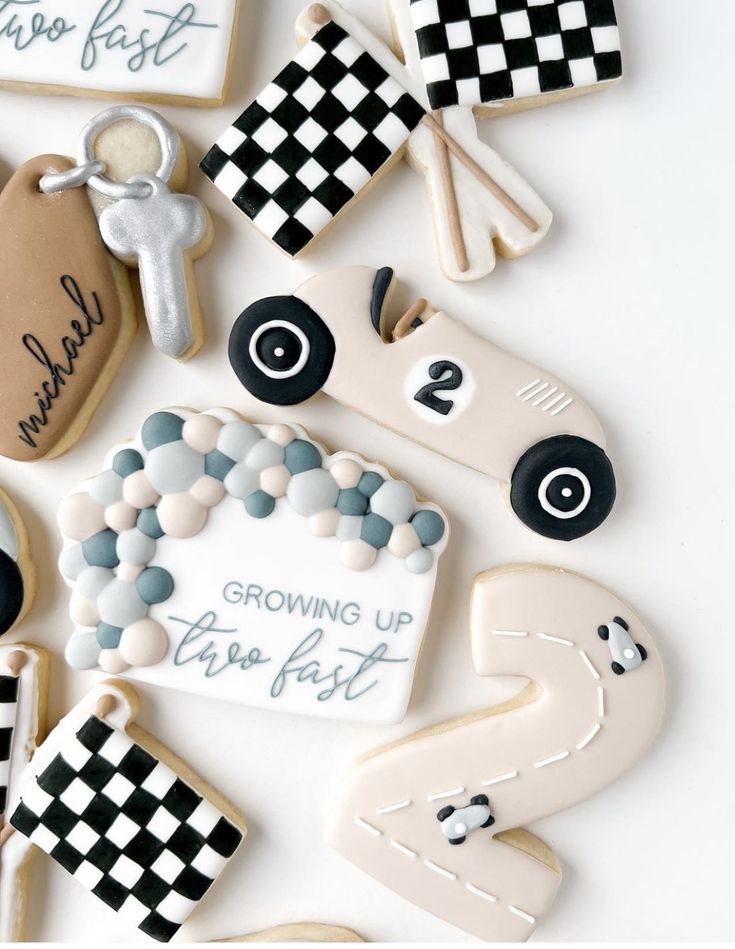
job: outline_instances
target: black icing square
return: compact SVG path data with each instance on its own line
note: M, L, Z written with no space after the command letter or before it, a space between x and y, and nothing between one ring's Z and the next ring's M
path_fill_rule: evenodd
M236 850L243 838L242 832L230 822L222 816L215 827L207 838L206 843L217 853L221 856L229 858Z
M102 749L114 730L111 726L94 716L88 719L77 734L77 740L88 750L92 752L98 752Z
M133 745L124 756L118 766L118 770L124 777L137 786L141 785L154 769L157 764L157 760L146 751L137 745Z
M47 793L53 796L59 796L65 791L77 776L75 771L60 754L55 756L53 760L39 776L37 780L40 787Z

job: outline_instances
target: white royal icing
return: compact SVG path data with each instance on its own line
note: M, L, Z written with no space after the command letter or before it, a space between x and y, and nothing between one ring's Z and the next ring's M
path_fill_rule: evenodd
M496 264L496 241L505 257L518 257L530 252L544 239L552 223L552 213L540 197L512 166L480 139L475 116L471 107L458 107L443 110L443 121L446 129L467 154L509 195L534 219L538 226L537 230L530 230L502 204L458 160L450 159L458 207L469 264L467 271L460 270L455 254L451 224L447 211L440 161L433 134L426 125L420 124L409 138L406 157L413 168L426 177L442 268L449 280L473 281L492 273ZM397 33L404 48L406 63L405 68L384 43L335 0L325 0L324 4L335 22L348 32L430 112L430 106L408 5L394 4L391 9ZM317 28L309 17L307 8L297 22L297 33L302 37L308 36Z
M74 592L70 609L77 630L67 649L67 660L78 669L97 667L141 681L243 704L328 718L385 723L399 722L405 714L435 585L438 560L448 541L446 518L436 506L417 501L409 485L393 480L386 470L345 452L328 457L296 426L251 426L226 409L204 414L175 409L177 418L228 425L208 443L194 428L185 428L183 440L146 450L142 437L111 452L105 470L68 499L77 512L71 518L67 501L59 516L66 543L60 566ZM120 491L131 500L140 489L142 470L121 479L113 469L120 452L132 448L146 458L145 475L158 483L165 495L157 507L165 534L154 541L129 528L117 538L117 572L76 563L79 513L99 508L99 522L84 532L92 538L118 514ZM322 457L305 478L315 475L315 485L336 483L326 508L312 516L302 507L312 496L296 497L292 489L305 476L285 470L294 444ZM240 461L222 483L212 476L201 481L191 442L210 452L215 443L239 457L241 452L228 433L233 430L256 440L242 449L251 466L270 465L259 472ZM196 468L189 496L182 480L173 499L186 512L202 487L215 491L200 521L167 520L165 478L181 475L189 461ZM144 605L136 594L149 576L158 581L165 570L173 583L173 591ZM358 489L365 477L381 484L368 500ZM161 654L147 651L153 635L164 638ZM363 514L346 512L342 504L351 500L363 505ZM165 472L156 467L157 458L170 457ZM266 504L266 513L254 514L256 502ZM154 497L142 497L141 506L154 505Z
M225 84L239 0L213 0L189 2L182 0L88 0L84 3L56 0L0 0L0 82L34 83L117 93L150 94L197 99L220 99Z
M38 653L18 645L0 646L0 675L7 674L6 659L13 652L21 651L26 653L28 660L21 670L9 768L8 800L6 810L6 817L14 810L19 800L20 779L35 751L35 740L39 730L39 670L40 658ZM10 943L17 938L18 916L21 911L21 871L31 846L30 842L20 834L13 834L0 849L0 943Z

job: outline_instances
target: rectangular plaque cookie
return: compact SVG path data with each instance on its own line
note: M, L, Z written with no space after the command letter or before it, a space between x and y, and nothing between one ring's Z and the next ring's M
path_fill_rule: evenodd
M0 88L18 89L22 91L174 102L193 105L220 105L224 100L235 42L240 0L209 0L205 3L173 0L0 0Z

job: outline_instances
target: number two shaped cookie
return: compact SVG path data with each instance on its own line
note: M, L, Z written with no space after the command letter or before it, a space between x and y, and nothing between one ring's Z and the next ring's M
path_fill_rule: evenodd
M501 568L477 578L470 612L474 664L479 675L524 676L531 682L509 703L434 727L363 758L348 777L326 824L326 840L355 864L416 905L482 939L490 941L523 941L550 908L561 882L560 867L549 847L520 827L573 806L606 787L633 766L649 748L661 725L664 703L664 674L659 654L643 622L618 597L581 576L558 569L524 566ZM623 617L642 653L623 643L621 650L630 652L630 669L619 675L612 667L619 644L599 636L599 627Z

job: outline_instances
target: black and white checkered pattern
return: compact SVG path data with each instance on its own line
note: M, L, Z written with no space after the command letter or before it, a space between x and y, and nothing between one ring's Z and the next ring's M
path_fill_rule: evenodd
M145 933L162 942L171 939L227 863L243 835L214 807L166 766L122 732L93 716L58 752L51 764L37 777L21 788L21 801L11 818L12 825L58 862L88 889Z
M11 675L0 675L0 816L4 814L7 805L9 785L9 774L13 735L16 721L19 686L19 678Z
M203 171L252 221L266 235L290 255L296 256L326 227L405 143L426 112L358 42L333 21L323 28L229 128L200 164Z
M462 105L471 106L514 98L521 98L618 79L622 74L619 34L613 0L411 0L411 10L429 96L433 109Z

